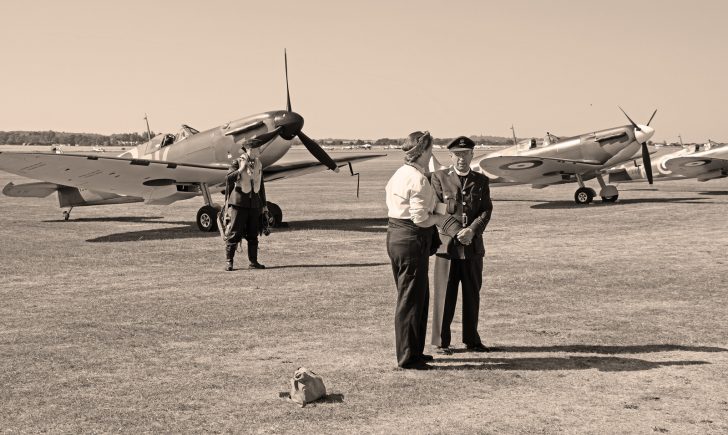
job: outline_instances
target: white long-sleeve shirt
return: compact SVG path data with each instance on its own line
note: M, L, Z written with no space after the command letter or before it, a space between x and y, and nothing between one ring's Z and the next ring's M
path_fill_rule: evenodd
M395 172L386 185L386 202L388 209L388 217L402 219L410 219L416 224L425 221L434 211L437 201L436 195L429 181L424 174L422 169L413 164L405 164Z

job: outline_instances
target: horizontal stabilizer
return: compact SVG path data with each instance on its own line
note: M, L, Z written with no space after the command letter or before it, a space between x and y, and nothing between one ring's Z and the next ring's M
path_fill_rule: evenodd
M17 185L10 181L3 189L3 194L9 197L28 197L43 198L57 191L59 187L57 184L45 182L36 182Z

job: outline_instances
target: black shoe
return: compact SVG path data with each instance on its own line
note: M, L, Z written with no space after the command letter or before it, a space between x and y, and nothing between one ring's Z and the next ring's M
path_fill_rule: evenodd
M438 346L435 352L439 355L452 355L453 353L452 349L449 348L449 346L446 346L442 347Z
M408 370L431 370L433 367L429 365L424 361L421 359L411 363L406 364L400 367L403 369Z
M477 344L472 345L468 345L467 344L466 349L471 352L490 352L490 349L485 346L481 343Z
M435 358L431 355L425 354L424 353L421 357L422 360L426 362L433 361L434 359Z
M249 264L249 268L252 269L265 269L265 266L257 262L252 262Z
M232 260L228 260L225 267L225 271L232 271L233 269L233 262Z

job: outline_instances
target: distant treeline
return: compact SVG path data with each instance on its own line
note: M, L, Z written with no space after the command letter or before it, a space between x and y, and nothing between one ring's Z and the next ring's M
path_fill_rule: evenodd
M19 145L54 145L58 144L67 145L111 146L116 145L123 146L136 145L147 141L147 133L120 133L108 135L95 134L91 133L78 133L56 132L51 130L49 131L0 131L0 144Z
M77 133L57 132L51 130L47 131L0 131L0 144L17 145L57 145L120 146L134 146L147 141L147 133L121 133L106 135L87 133ZM342 146L346 145L359 146L367 144L378 146L402 145L405 138L382 138L374 140L350 139L334 139L328 138L317 140L323 145ZM512 138L493 136L482 136L476 135L469 137L477 144L508 145L512 144ZM434 138L434 143L438 145L447 145L453 138ZM297 138L292 143L301 144ZM152 137L156 133L152 132Z
M345 139L328 139L320 139L321 144L337 146L345 145L362 146L360 145L370 144L376 146L381 146L402 145L404 142L404 138L382 138L370 141L358 139L357 140ZM513 138L494 136L471 135L470 138L477 144L502 145L513 145ZM451 142L454 138L438 138L436 137L432 139L435 145L446 145Z

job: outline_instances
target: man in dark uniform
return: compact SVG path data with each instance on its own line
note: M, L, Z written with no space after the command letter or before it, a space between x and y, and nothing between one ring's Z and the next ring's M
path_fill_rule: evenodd
M482 352L489 350L483 344L477 331L483 270L484 244L482 235L491 217L492 209L489 186L489 179L484 174L472 171L470 166L473 156L474 142L467 137L462 136L453 140L448 146L452 161L452 166L433 173L431 181L439 200L447 205L447 212L462 224L462 228L454 238L440 231L441 245L436 255L434 275L434 301L432 328L432 344L438 347L437 354L450 354L451 335L450 326L454 316L457 299L458 285L462 284L462 339L468 350Z
M259 148L244 147L241 157L233 162L227 175L228 211L230 223L225 230L226 246L226 271L233 271L233 260L237 246L244 236L247 242L247 253L251 269L262 269L266 267L258 262L258 239L261 213L267 212L265 189L262 174L262 164L259 158Z

